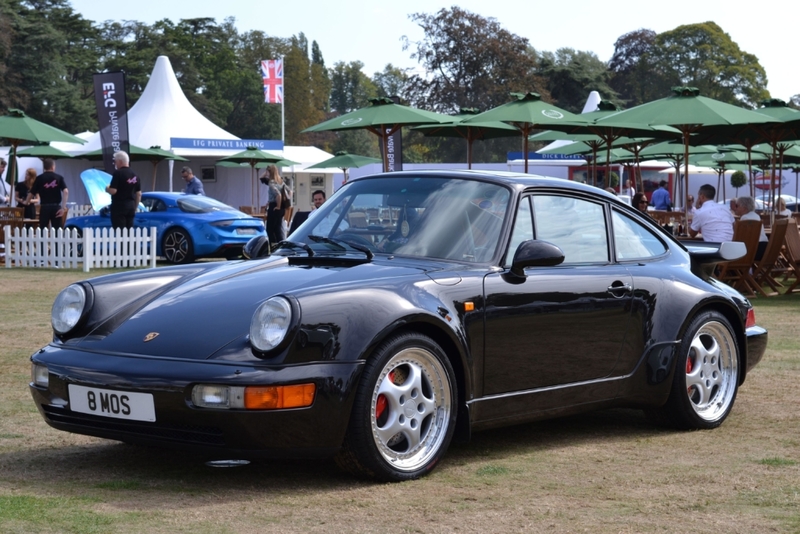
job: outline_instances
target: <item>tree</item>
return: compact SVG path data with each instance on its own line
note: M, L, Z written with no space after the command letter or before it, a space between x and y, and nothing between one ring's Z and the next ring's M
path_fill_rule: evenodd
M368 105L369 99L377 96L377 89L375 85L362 71L364 64L359 61L354 61L347 64L343 62L336 62L330 72L331 85L330 98L330 109L340 114L344 114Z
M736 170L730 177L731 186L736 189L736 194L738 197L738 189L746 185L747 183L747 178L744 172L740 170Z
M97 69L96 52L98 34L90 22L74 12L67 0L26 0L18 3L5 3L4 8L13 7L18 10L14 16L9 18L11 30L6 39L11 42L6 57L5 98L18 104L32 117L64 130L76 131L90 128L96 122L91 119L94 108L91 75Z
M559 106L574 113L580 113L584 106L590 90L597 90L605 100L615 101L617 96L615 91L608 85L610 74L605 64L592 52L577 51L570 48L561 48L554 53L550 52L542 52L538 71L542 78L546 80L547 87L553 98Z
M626 106L631 107L663 97L669 93L671 87L680 83L679 79L675 74L670 75L657 70L652 64L650 55L654 46L657 34L653 31L648 29L640 29L624 34L616 40L614 53L608 64L608 68L611 74L610 85L613 90L617 92L619 98Z
M405 70L395 67L391 64L387 64L382 72L376 72L373 77L373 82L377 89L377 96L382 96L389 97L398 96L404 94L409 78Z
M759 102L769 96L765 88L767 84L766 74L756 56L742 51L736 43L714 22L686 25L658 35L649 53L655 71L675 75L682 85L697 87L702 95L736 105L745 105L751 108L756 108Z
M502 28L496 19L483 17L454 6L450 10L442 9L436 15L413 14L409 17L421 26L425 35L421 41L412 43L405 37L403 49L413 48L412 59L418 59L427 75L414 75L409 78L406 99L414 106L454 115L462 107L473 107L486 110L508 101L510 92L538 91L546 100L549 96L544 83L536 72L536 57L529 49L528 39L513 34Z

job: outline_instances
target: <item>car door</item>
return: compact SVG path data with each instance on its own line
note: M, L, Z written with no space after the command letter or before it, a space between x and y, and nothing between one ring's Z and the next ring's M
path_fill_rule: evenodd
M613 262L609 244L608 209L604 202L595 199L555 193L538 193L524 197L519 204L505 267L510 267L514 252L521 241L533 238L554 243L565 253L565 261L556 267L527 267L524 279L508 275L508 271L486 275L484 286L486 302L484 380L484 396L585 382L607 377L615 366L630 322L633 279L624 267Z

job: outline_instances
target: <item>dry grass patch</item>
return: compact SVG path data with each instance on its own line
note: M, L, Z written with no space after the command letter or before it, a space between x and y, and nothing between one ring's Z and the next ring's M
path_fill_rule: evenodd
M0 523L2 532L166 532L216 533L261 532L393 532L402 533L487 532L610 533L719 532L736 533L800 531L800 367L800 296L755 300L758 322L770 330L770 345L764 360L743 385L730 418L718 430L703 432L672 432L652 427L638 410L614 410L478 433L469 445L452 447L441 466L426 479L402 484L374 484L348 477L326 461L260 461L238 469L206 468L202 456L128 445L55 431L43 423L27 392L30 354L50 340L49 308L58 290L85 275L81 272L4 269L0 293Z

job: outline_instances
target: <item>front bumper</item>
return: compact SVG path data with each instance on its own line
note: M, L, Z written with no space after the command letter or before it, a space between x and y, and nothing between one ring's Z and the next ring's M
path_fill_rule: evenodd
M31 383L30 388L35 403L47 423L59 430L134 443L181 448L240 457L319 457L331 455L340 447L348 424L355 388L364 362L325 362L279 367L260 362L243 365L239 363L97 354L50 345L33 355L31 361L48 367L49 381L47 389ZM314 403L306 408L267 411L225 410L195 407L191 400L192 387L198 383L236 386L301 384L311 382L317 384ZM84 414L70 410L69 384L121 391L153 394L156 422L144 422Z

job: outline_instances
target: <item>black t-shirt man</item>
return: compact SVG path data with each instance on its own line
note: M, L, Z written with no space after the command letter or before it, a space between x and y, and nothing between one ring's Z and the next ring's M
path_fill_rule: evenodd
M115 228L132 228L133 222L141 191L141 183L136 174L129 167L125 166L115 170L110 183L108 187L108 191L111 195L111 205L110 210L112 225Z
M47 170L38 176L34 182L28 195L28 199L38 194L40 198L39 228L47 228L50 224L54 228L63 228L63 222L61 216L66 209L66 205L68 190L64 178L52 170Z

